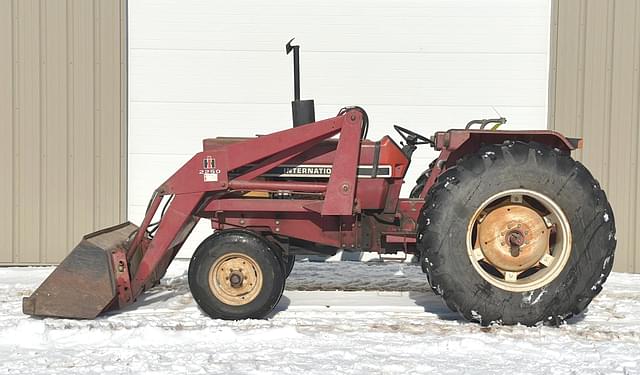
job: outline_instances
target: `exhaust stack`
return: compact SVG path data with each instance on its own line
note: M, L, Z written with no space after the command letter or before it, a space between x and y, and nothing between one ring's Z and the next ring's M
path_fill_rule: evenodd
M292 38L286 45L286 52L287 56L292 50L293 52L294 82L294 99L292 102L292 108L293 126L295 127L310 123L315 122L315 118L314 99L300 100L300 78L299 55L300 46L291 44L295 38Z

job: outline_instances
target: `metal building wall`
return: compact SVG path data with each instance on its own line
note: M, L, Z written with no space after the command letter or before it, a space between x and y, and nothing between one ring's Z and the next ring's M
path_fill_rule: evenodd
M639 151L640 143L640 0L555 0L552 9L552 24L549 111L549 126L568 135L584 137L584 150L577 155L592 172L604 187L611 202L616 220L618 245L614 270L624 272L640 272L640 155Z
M126 200L125 99L125 0L0 0L0 166L0 264L56 263L60 261L85 233L120 222L125 218Z

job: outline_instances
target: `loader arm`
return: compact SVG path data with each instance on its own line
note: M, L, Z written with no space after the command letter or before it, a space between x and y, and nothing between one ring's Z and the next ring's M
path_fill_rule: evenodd
M154 193L140 227L127 223L88 235L34 293L23 300L23 312L30 315L78 318L93 318L106 310L122 308L132 303L145 291L157 283L194 228L207 205L229 193L257 188L272 191L282 190L324 193L319 210L323 216L352 216L354 211L354 199L363 115L359 110L349 110L336 117L259 137L210 147L196 154L159 187ZM333 172L328 182L297 182L256 180L263 172L285 162L338 133L337 151L332 167ZM151 224L164 199L166 205L156 225ZM250 169L230 179L230 172L250 165Z
M253 169L259 172L300 153L321 141L339 133L338 150L333 168L334 172L326 185L322 188L325 192L325 204L322 209L322 215L352 215L357 165L359 153L359 140L362 117L360 111L351 111L344 115L307 125L285 130L246 141L230 144L220 149L200 152L193 157L159 188L127 255L127 259L132 259L137 251L143 252L142 259L132 278L131 288L132 296L137 295L155 283L164 273L166 268L197 223L198 219L197 213L212 199L218 194L234 189L251 188L251 183L243 178L258 176L259 174L249 172L229 180L229 172L240 167L258 162L258 166ZM153 217L156 213L162 199L165 195L175 195L165 214L161 219L156 233L145 251L139 246ZM289 187L285 184L275 182L264 187L276 189ZM299 183L292 188L308 189L309 184ZM216 175L215 179L206 175Z

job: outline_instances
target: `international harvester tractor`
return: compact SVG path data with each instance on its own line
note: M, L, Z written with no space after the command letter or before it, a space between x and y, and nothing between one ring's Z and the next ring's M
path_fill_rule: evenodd
M293 128L250 138L212 138L203 140L203 148L154 191L140 227L128 222L88 234L31 296L23 299L23 312L30 315L91 319L108 310L116 310L135 303L139 296L157 284L199 220L209 220L214 232L195 249L188 271L189 289L202 311L213 318L230 319L262 318L271 312L281 297L296 254L312 253L334 254L338 249L384 253L403 252L416 255L432 291L442 297L447 306L467 319L484 324L557 324L584 310L600 290L611 270L616 245L614 216L603 189L587 169L570 154L582 145L582 139L568 138L552 130L508 131L497 129L506 119L473 120L464 128L437 132L430 138L399 126L393 126L403 140L400 145L387 135L376 141L367 139L369 120L361 107L343 107L334 118L315 121L313 100L300 100L298 47L287 43L287 53L294 52L294 75ZM423 144L440 152L432 164L413 166L424 169L408 198L398 197L414 151Z

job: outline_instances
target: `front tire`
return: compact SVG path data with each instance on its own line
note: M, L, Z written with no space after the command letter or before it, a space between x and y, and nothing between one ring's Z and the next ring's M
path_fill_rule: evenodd
M234 229L219 231L210 236L199 245L191 260L188 273L188 279L191 292L201 309L211 317L229 320L237 320L251 318L263 318L272 311L282 296L285 281L284 272L279 256L275 254L268 241L256 233L247 230Z
M429 192L419 222L418 245L431 287L439 292L448 306L469 320L485 324L493 323L535 325L542 322L557 324L582 311L599 292L611 270L616 242L613 213L604 193L587 169L567 154L540 144L507 141L506 144L485 146L476 153L468 155L438 178L436 185Z

